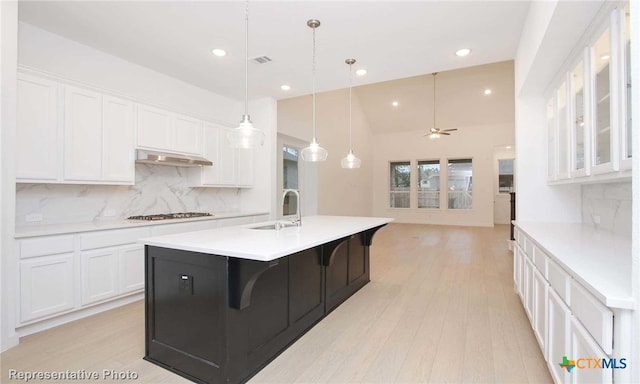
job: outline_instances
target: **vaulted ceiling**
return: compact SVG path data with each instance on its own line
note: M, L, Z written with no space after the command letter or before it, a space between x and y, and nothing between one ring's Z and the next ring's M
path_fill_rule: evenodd
M418 77L424 74L514 59L521 31L529 5L527 1L254 1L250 2L249 57L267 56L273 60L265 64L249 64L250 98L269 96L278 99L311 93L312 30L306 26L307 19L318 18L322 24L316 31L317 47L317 91L325 91L348 87L347 57L358 59L353 68L366 68L369 74L354 79L355 85L371 84L400 79L413 94L422 96L412 101L417 107L428 103L430 76ZM19 20L231 98L242 99L244 94L244 1L21 1L19 5ZM372 95L359 94L364 100L377 100L389 88L388 82L370 88ZM229 54L223 58L214 57L209 51L213 48L224 48ZM453 53L462 47L472 48L472 53L463 59ZM441 92L450 92L460 85L451 84L441 88ZM287 92L280 90L280 85L287 83L293 88Z

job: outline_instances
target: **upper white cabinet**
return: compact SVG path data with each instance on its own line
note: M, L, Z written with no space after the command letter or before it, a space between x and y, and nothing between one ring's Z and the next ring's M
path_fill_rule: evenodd
M103 163L102 176L103 180L112 181L133 182L135 175L133 146L134 148L134 132L133 103L130 101L110 96L104 95L102 99L103 122L102 143L102 165Z
M25 74L19 72L17 82L17 105L16 160L17 165L16 176L19 180L38 180L55 181L58 177L58 138L60 134L58 118L59 110L58 84L53 81Z
M77 181L90 180L100 180L102 171L102 97L99 93L70 86L65 86L64 140L64 179Z
M18 182L110 184L134 184L133 152L134 148L133 135L133 104L129 101L107 95L88 89L58 82L42 77L20 73L18 79L18 97L17 162L16 177Z
M189 182L191 186L232 187L252 187L254 183L254 159L252 149L239 149L231 148L227 139L227 133L232 129L209 123L204 123L204 147L203 156L213 162L213 166L189 169Z
M572 63L562 70L555 84L551 84L547 110L548 182L589 182L630 177L631 159L632 151L630 137L630 61L629 3L625 6L614 9L602 23L585 36L566 63Z
M161 109L141 104L137 105L137 147L144 149L164 151L187 154L202 155L203 124L200 120L187 116L174 113Z

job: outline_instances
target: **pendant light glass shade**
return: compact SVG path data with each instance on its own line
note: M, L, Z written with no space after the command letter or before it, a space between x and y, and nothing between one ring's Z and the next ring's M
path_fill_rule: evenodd
M227 133L227 138L232 148L255 148L263 145L265 135L263 131L254 127L248 112L248 13L249 3L247 0L245 11L245 107L244 114L238 127Z
M351 169L360 168L361 164L361 160L354 155L352 148L352 65L357 61L354 59L348 59L344 62L349 65L349 151L348 155L341 160L341 167L347 169Z
M316 134L316 105L315 82L315 53L316 49L315 38L315 29L320 26L320 20L311 19L307 21L307 26L313 29L313 45L312 68L312 116L313 138L309 146L305 148L301 151L301 157L303 161L312 162L316 162L325 161L328 156L327 150L321 147L317 141Z

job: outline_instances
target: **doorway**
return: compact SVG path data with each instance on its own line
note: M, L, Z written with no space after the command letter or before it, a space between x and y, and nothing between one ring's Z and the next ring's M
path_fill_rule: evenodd
M278 157L277 161L278 167L278 171L276 187L276 194L278 201L278 206L276 207L277 217L296 214L297 198L294 194L290 193L285 197L284 202L281 200L285 189L296 189L300 194L301 213L306 216L317 214L317 168L314 163L307 163L302 161L300 157L300 151L309 144L298 139L288 136L279 134L277 139Z
M511 209L510 202L510 192L514 191L514 158L509 158L507 159L497 159L497 166L494 203L494 224L510 224L511 217L510 210Z

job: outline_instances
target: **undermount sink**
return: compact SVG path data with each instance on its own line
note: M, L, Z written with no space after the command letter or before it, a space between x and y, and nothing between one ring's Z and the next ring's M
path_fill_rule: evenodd
M250 229L263 230L278 230L289 227L295 227L296 225L292 223L281 222L278 222L270 224L255 227L251 227Z

